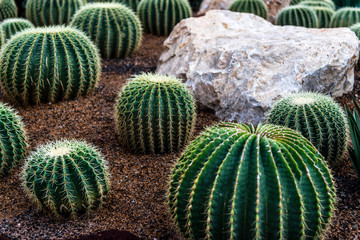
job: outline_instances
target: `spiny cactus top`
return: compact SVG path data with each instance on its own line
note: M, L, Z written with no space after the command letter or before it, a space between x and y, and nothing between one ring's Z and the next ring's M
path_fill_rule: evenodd
M251 125L226 123L209 128L190 144L179 160L173 171L169 192L169 200L170 210L180 230L185 236L194 239L303 239L317 239L322 233L330 219L335 200L335 191L331 176L323 158L308 140L292 129L271 125L260 125L256 128Z
M88 4L81 8L74 16L71 25L85 32L94 42L99 48L102 56L106 58L119 58L127 56L136 51L140 44L142 37L142 29L140 21L133 11L124 5L117 3L95 3L91 4Z
M360 8L352 8L348 7L350 8L342 8L337 11L336 11L331 20L330 27L334 28L341 27L348 27L359 22L360 22Z
M124 4L130 8L135 12L136 12L138 4L141 1L139 0L90 0L86 1L89 3L100 2L105 2L120 3Z
M237 0L233 2L229 8L229 10L233 11L238 12L252 13L265 19L267 19L267 13L268 13L266 4L262 1L264 0Z
M116 128L122 143L129 148L134 151L145 153L151 153L172 152L181 150L184 145L188 143L192 135L196 116L194 100L189 92L183 84L177 78L151 74L141 74L132 78L120 93L116 102L115 111Z
M100 56L96 47L85 34L75 29L68 27L59 26L57 27L47 27L27 29L17 34L7 42L0 52L0 83L3 90L9 98L16 100L25 105L32 104L37 104L41 102L54 102L76 98L92 92L96 84L100 78Z
M26 7L26 18L33 22L37 26L54 25L58 25L67 24L70 22L73 15L80 7L86 4L86 0L31 0L27 0Z
M5 20L0 24L0 29L1 27L4 31L4 36L6 40L7 40L16 33L25 29L32 28L35 26L29 21L25 19L17 18L10 18Z
M10 171L12 169L17 166L24 157L26 153L27 149L27 140L23 123L21 118L16 111L7 105L0 102L0 159L0 176L7 175Z
M192 13L191 8L187 0L142 0L139 4L137 11L137 13L144 27L144 31L150 33L157 35L169 35L175 25L183 19L191 17Z
M57 215L67 216L86 213L104 203L109 190L110 185L106 162L103 157L97 149L85 142L73 140L61 140L43 145L37 148L26 160L22 175L22 184L27 194L43 209L48 210Z
M0 21L2 21L7 18L12 18L17 17L17 8L14 0L0 0Z
M284 26L285 25L301 26L309 28L314 28L318 27L318 20L315 11L309 7L301 5L296 5L294 6L286 7L279 12L276 18L276 24Z
M311 93L300 93L298 94L294 94L281 100L273 106L267 118L268 123L282 125L297 130L313 144L325 158L327 161L333 164L339 162L346 151L348 140L347 122L345 114L341 107L331 98L321 94Z
M307 6L312 7L325 7L329 8L333 10L335 10L336 6L335 5L332 1L328 0L330 1L322 0L309 0L305 1L302 1L298 4Z

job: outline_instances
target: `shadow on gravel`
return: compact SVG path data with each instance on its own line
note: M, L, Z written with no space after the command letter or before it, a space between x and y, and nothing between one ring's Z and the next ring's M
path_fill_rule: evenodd
M107 231L99 232L95 234L86 235L78 237L79 238L69 239L62 239L65 240L140 240L140 239L129 232L125 231L113 230L109 230ZM1 237L0 240L2 240Z

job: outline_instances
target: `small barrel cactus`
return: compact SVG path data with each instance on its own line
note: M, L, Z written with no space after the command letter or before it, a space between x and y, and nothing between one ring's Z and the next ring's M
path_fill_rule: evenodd
M329 8L325 7L312 7L312 8L315 12L317 16L318 20L318 27L321 28L325 28L329 27L330 23L332 18L335 13L335 11Z
M115 112L116 128L121 142L126 146L135 152L150 153L174 152L182 149L184 145L188 143L192 135L196 116L194 100L189 92L180 80L172 77L150 74L144 74L133 77L120 93L116 101Z
M97 149L85 142L73 140L62 140L44 145L37 148L26 160L22 175L22 183L25 190L31 199L38 204L40 208L53 212L56 216L72 216L87 213L103 204L109 190L110 185L106 162L101 154Z
M330 27L334 28L341 27L348 27L359 22L360 22L360 8L352 8L348 7L350 8L343 8L336 11L332 18L330 23Z
M133 11L124 5L117 3L91 3L93 4L88 4L83 7L75 14L71 23L71 26L78 28L87 34L99 48L102 56L106 58L119 58L128 56L138 49L142 38L142 29L140 21Z
M1 151L0 160L0 176L4 176L8 174L10 170L17 166L24 157L26 153L27 149L27 140L23 123L21 118L16 111L7 105L0 102L0 153Z
M264 0L237 0L233 2L229 8L229 10L236 12L239 12L252 13L265 19L267 19L267 15L268 13L266 4L262 1Z
M333 10L337 9L336 8L335 4L332 1L328 0L329 1L324 0L308 0L306 1L302 1L298 4L311 7L324 7L329 8Z
M2 21L7 18L13 18L17 17L17 8L14 0L0 0L0 21Z
M10 39L14 34L28 28L34 28L34 25L29 21L25 19L17 18L10 18L5 20L0 24L0 28L2 28L4 32L4 36L6 40Z
M340 106L331 98L321 94L313 93L301 93L297 94L293 94L281 100L273 106L267 118L268 123L280 125L288 127L298 131L314 145L329 163L333 164L338 162L344 154L348 143L348 134L346 117L344 112Z
M276 24L284 26L285 25L301 26L309 28L317 28L318 26L318 20L315 12L312 8L305 6L299 5L295 5L297 6L293 6L287 7L281 10L278 14L276 18Z
M26 7L26 18L30 20L33 24L37 26L60 25L65 24L69 24L73 15L80 7L86 4L86 0L56 0L58 1L50 0L27 0Z
M139 4L137 11L138 16L143 24L145 32L157 35L169 35L175 25L183 19L191 17L192 13L191 8L187 0L142 0Z
M8 97L25 105L39 104L41 102L55 102L63 100L73 99L91 93L100 78L100 56L96 47L85 34L75 29L68 27L58 26L56 27L46 27L30 29L25 30L17 34L7 42L0 53L0 83L3 90Z
M169 200L170 210L174 219L185 238L202 239L319 239L330 220L335 201L335 190L331 175L322 157L309 141L293 130L284 127L271 125L260 125L256 128L252 125L225 123L214 127L209 128L190 144L181 157L173 170L169 193Z

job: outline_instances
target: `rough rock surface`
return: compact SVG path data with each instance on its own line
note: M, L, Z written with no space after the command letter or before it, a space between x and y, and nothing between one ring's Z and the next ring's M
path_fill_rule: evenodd
M269 109L276 100L295 92L308 91L322 92L337 97L352 90L354 83L354 68L359 56L359 40L348 28L326 29L309 29L301 27L287 26L275 26L261 18L251 14L239 13L217 10L211 10L203 17L185 19L178 24L164 43L164 51L160 58L156 73L172 75L182 78L193 92L196 99L201 104L215 110L217 116L224 120L258 123L264 119L265 112Z

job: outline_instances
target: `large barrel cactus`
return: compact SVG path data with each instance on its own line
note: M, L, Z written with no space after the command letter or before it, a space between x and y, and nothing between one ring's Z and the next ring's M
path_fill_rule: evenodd
M25 105L34 104L38 104L41 102L55 102L63 100L74 99L92 92L100 77L101 66L100 65L100 56L96 47L85 34L75 29L68 27L59 26L57 27L44 27L25 30L17 34L6 43L0 54L0 83L3 90L8 97Z
M267 13L268 13L266 4L261 0L237 0L233 2L229 8L229 10L233 11L238 12L252 13L265 19L267 19Z
M359 22L360 22L360 8L343 8L336 11L331 20L330 27L334 28L341 27L348 27Z
M317 16L318 20L318 27L321 28L325 28L329 27L332 18L335 13L335 11L329 8L325 7L312 7L312 8L315 12Z
M56 25L69 24L73 15L80 7L86 4L86 0L31 0L27 0L26 7L26 18L30 20L34 25L39 26Z
M301 26L309 28L314 28L318 27L318 20L315 11L311 8L306 6L300 5L295 5L297 6L293 6L287 7L281 10L278 14L276 18L276 24L279 25L285 26L286 25Z
M209 128L190 144L179 160L173 171L169 192L169 200L170 210L174 219L185 238L200 239L273 239L316 239L320 237L330 220L335 200L335 191L331 176L323 158L309 141L293 130L279 126L269 125L260 125L256 128L252 125L226 123Z
M0 24L0 28L2 28L4 32L4 36L6 40L10 39L14 34L25 29L32 28L34 28L34 25L29 21L25 19L17 18L10 18L5 20Z
M14 0L0 0L0 21L2 21L7 18L13 18L17 17L17 8L15 3Z
M104 203L109 190L110 185L106 162L101 154L97 149L85 142L70 140L62 140L44 145L37 148L26 160L22 175L22 183L26 192L42 209L50 211L59 216L67 216L86 213Z
M191 138L196 117L194 100L189 92L179 79L171 77L150 74L144 74L133 77L120 93L116 102L115 111L116 128L122 143L133 151L145 153L151 153L172 152L179 151Z
M191 8L187 0L142 0L139 4L137 11L137 13L144 27L144 31L150 33L157 35L169 35L175 25L183 19L191 17L192 13Z
M85 32L94 42L99 48L102 56L106 58L121 58L129 55L138 49L142 38L142 29L140 21L133 11L122 4L114 3L94 3L92 4L88 4L79 10L74 16L71 25Z
M0 160L0 176L4 176L8 174L10 170L17 166L24 157L26 153L27 149L27 140L25 132L24 126L20 117L17 112L6 104L0 103L0 153L1 151Z
M268 123L280 125L288 127L298 131L314 145L329 163L335 164L341 159L345 152L348 142L348 134L346 117L344 112L340 106L331 98L321 94L313 93L302 93L298 94L294 94L281 100L273 106L267 118Z

